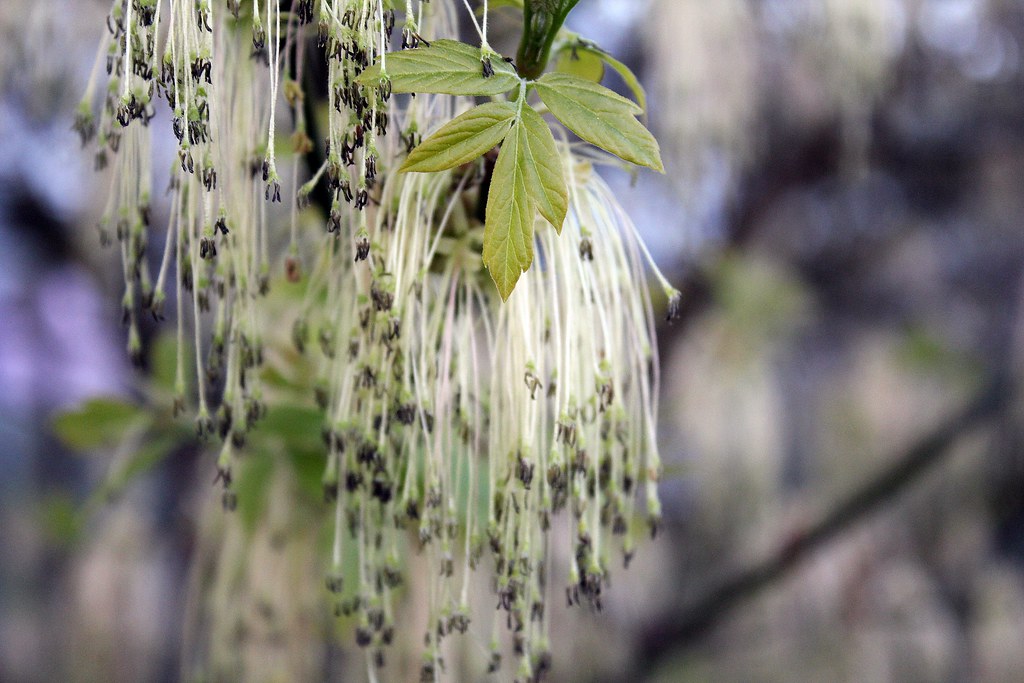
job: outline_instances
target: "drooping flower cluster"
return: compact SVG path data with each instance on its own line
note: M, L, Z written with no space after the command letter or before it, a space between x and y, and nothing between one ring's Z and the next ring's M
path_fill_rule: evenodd
M324 412L325 494L335 516L335 541L327 580L337 611L357 618L356 641L380 660L395 631L394 592L403 579L402 550L413 530L434 576L423 670L425 680L441 671L443 638L469 627L469 575L478 564L491 568L499 608L506 613L522 680L537 678L549 664L547 604L554 594L598 606L613 552L631 558L638 532L656 529L661 516L656 487L660 467L653 430L658 393L652 307L644 277L645 249L614 197L592 167L598 158L563 140L558 147L569 188L569 211L561 234L537 226L536 260L507 302L502 304L481 264L482 206L494 157L432 175L393 172L420 138L468 107L468 98L428 95L392 99L386 77L373 87L358 84L355 77L391 49L397 12L384 0L229 1L224 9L206 0L114 0L95 71L105 62L110 84L97 122L93 115L94 74L76 124L85 141L96 135L98 166L114 164L111 193L100 227L104 240L117 239L124 269L124 316L132 356L142 354L138 316L145 311L161 319L172 287L179 335L175 412L187 411L186 372L195 372L197 429L222 441L217 467L226 507L233 508L232 465L272 397L260 378L268 320L260 304L278 273L306 286L290 335L296 348L315 359L320 378L309 391ZM160 97L169 104L179 153L170 177L170 219L155 282L146 259L151 219L150 125ZM455 33L456 3L406 1L400 47L409 48ZM314 253L302 253L297 212L316 199L325 213ZM564 525L573 545L567 576L554 576L549 550L554 525ZM356 576L344 575L342 552L348 547L358 554ZM276 126L290 120L290 141L278 140ZM306 160L314 160L308 182L297 181ZM500 648L493 644L492 667L500 665ZM273 205L292 194L291 210ZM292 168L279 174L278 153ZM304 74L315 64L325 79ZM187 370L189 344L197 361ZM277 229L290 219L290 233Z

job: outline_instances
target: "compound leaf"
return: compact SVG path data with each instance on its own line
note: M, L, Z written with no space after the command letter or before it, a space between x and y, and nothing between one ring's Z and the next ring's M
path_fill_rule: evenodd
M530 267L533 259L533 241L536 207L527 190L527 175L521 141L524 134L521 122L517 120L501 148L492 177L486 208L483 254L483 261L496 285L503 300L507 300L522 273Z
M541 214L560 233L567 212L568 200L568 192L561 161L551 130L542 117L531 106L523 106L521 124L516 127L519 138L519 153L522 159L522 168L526 189L530 197L534 199Z
M443 126L411 152L398 171L403 172L434 172L446 170L472 161L498 145L508 134L517 112L515 105L505 102L493 102L478 106L457 117Z
M521 80L511 65L502 59L492 60L493 75L487 78L483 74L480 48L452 40L435 40L427 46L385 54L385 71L390 80L392 92L407 93L413 92L471 96L471 95L490 96L499 95L519 86ZM376 86L381 77L381 61L364 70L356 80L364 86Z
M642 111L646 113L647 105L646 92L637 77L629 67L606 52L596 47L583 47L578 49L580 53L592 55L602 60L605 64L616 72L631 91L636 99L637 103Z
M634 117L643 111L634 103L599 85L571 75L562 73L547 73L534 83L542 100L556 118L582 139L630 162L664 172L659 146L652 134Z

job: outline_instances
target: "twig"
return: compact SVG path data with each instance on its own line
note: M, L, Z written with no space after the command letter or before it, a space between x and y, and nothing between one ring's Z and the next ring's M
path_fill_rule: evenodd
M942 423L895 460L895 464L869 481L838 504L820 520L772 555L733 576L711 590L682 613L664 614L642 632L637 661L648 672L653 670L663 658L696 641L743 602L754 598L764 589L790 572L806 557L837 537L845 530L892 501L945 459L958 441L1004 409L1019 389L1006 374L998 374L959 412Z

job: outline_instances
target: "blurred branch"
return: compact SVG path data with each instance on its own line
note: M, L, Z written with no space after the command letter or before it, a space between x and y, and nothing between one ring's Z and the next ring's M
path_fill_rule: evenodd
M816 523L794 537L770 556L726 580L711 590L682 613L665 612L641 632L638 656L634 659L647 672L652 672L664 658L697 641L732 611L793 571L801 561L880 508L893 501L951 454L953 446L969 433L1002 411L1017 393L1018 387L1008 374L1000 373L990 379L985 387L957 413L944 421L905 452L892 460L894 464L839 502Z

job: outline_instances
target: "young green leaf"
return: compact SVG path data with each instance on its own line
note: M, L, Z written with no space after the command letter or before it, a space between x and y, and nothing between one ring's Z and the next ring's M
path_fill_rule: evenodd
M521 10L524 8L524 0L490 0L489 7L492 10L502 8L509 7ZM478 16L482 16L483 12L483 5L477 8L476 13Z
M600 83L604 76L605 71L604 62L598 53L577 47L567 46L558 53L558 58L555 69L559 72L569 74L596 83Z
M457 117L443 126L411 152L398 171L403 172L433 172L446 170L474 160L500 143L508 134L517 112L515 105L507 102L493 102L478 106Z
M568 192L561 161L549 126L540 115L530 106L523 106L521 123L516 126L518 137L518 148L526 190L531 198L535 200L540 213L560 233L567 212L568 200Z
M637 77L629 67L596 46L584 45L577 49L582 61L584 54L591 55L601 60L621 77L626 86L631 90L641 110L645 113L647 108L646 92Z
M77 450L87 450L116 444L134 423L148 418L146 413L137 406L116 398L94 398L85 402L81 407L57 416L53 424L54 431L59 440L68 447Z
M493 60L491 65L494 72L491 77L483 77L480 48L452 40L437 40L424 47L390 53L386 55L385 71L390 80L392 91L398 93L416 92L437 94L495 96L506 92L520 85L520 79L512 66L503 60ZM360 85L375 86L381 78L381 65L379 61L364 70L356 80Z
M521 141L523 136L521 123L517 121L501 148L493 173L486 207L483 260L503 300L507 300L521 275L531 265L533 258L533 239L536 208L528 192Z
M658 144L652 134L634 117L642 111L636 104L597 84L567 74L547 73L535 83L539 96L555 117L582 139L595 145L627 161L664 173Z

